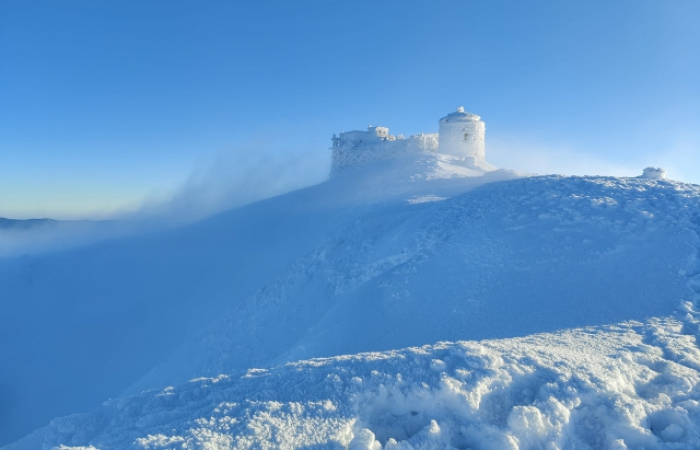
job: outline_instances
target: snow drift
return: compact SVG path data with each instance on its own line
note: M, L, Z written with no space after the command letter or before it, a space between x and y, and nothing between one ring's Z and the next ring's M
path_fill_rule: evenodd
M700 447L700 351L696 345L700 334L700 317L689 302L684 302L675 317L576 329L570 331L494 341L446 343L395 351L303 361L268 370L253 369L241 376L196 379L186 384L110 401L94 413L59 418L5 450L68 449L237 449L347 449L351 450L468 449L499 450L536 449L687 449Z

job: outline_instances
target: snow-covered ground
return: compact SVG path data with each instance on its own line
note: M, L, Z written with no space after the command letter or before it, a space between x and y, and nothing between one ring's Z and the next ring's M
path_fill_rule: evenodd
M669 313L678 301L689 296L687 266L698 245L693 213L698 212L698 188L677 183L634 179L547 176L493 183L457 196L419 196L438 201L416 202L416 197L403 198L369 207L361 217L344 226L254 295L239 304L184 345L130 389L130 393L181 383L198 376L213 376L305 358L400 348L446 340L510 337L565 328L645 318Z
M641 322L628 322L511 339L445 343L394 351L302 361L267 370L252 369L240 376L197 379L183 385L148 392L108 402L94 413L54 419L51 425L10 446L6 450L67 449L320 449L481 449L485 450L524 449L700 449L700 351L696 345L700 334L700 315L685 301L675 316Z
M513 178L517 175L503 170L483 177L463 177L483 173L477 165L453 165L451 159L428 157L377 165L368 170L226 212L189 226L116 238L61 250L51 244L50 251L0 259L0 446L46 424L52 417L91 410L107 398L116 397L177 348L228 309L237 306L352 221L360 220L369 208L393 198L407 198L434 192L446 192L445 197L491 181ZM0 234L0 239L15 240L15 236Z
M0 374L0 421L1 439L15 439L59 415L88 411L113 398L95 412L63 417L8 448L202 448L453 448L467 449L692 448L700 446L698 315L695 308L700 290L700 187L651 176L636 178L542 176L528 177L434 154L377 164L336 176L321 184L225 213L183 228L115 239L71 250L0 260L0 286L9 301L1 318L0 360L12 362Z

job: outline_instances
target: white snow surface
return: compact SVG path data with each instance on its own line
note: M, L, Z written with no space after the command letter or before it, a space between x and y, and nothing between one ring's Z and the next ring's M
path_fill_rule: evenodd
M324 448L593 449L699 448L698 327L700 187L653 177L527 177L474 161L427 153L339 174L325 183L253 204L180 229L116 239L73 250L0 260L0 288L5 308L0 318L0 361L9 361L0 372L0 439L16 439L59 415L83 412L58 419L5 449L240 448L320 449ZM105 398L114 398L90 414Z
M395 202L407 205L407 198L428 195L448 197L491 181L513 179L519 175L508 171L494 171L492 167L437 154L428 154L382 163L316 185L229 211L188 226L106 240L88 245L0 259L0 445L18 439L57 416L92 410L107 398L116 397L168 355L227 310L239 305L341 230L381 204Z
M386 350L447 340L509 337L669 314L676 303L692 294L687 273L695 274L696 268L687 266L698 247L693 214L698 212L698 188L677 183L615 178L546 176L487 184L477 189L436 202L415 202L415 195L400 202L384 202L367 209L362 216L331 234L322 244L298 260L273 281L200 332L129 389L129 393L182 383L195 377L239 372L252 367L265 367L299 359Z
M700 449L700 351L696 343L700 335L700 317L690 302L683 302L675 315L662 318L507 339L437 344L400 350L295 362L271 369L250 369L244 375L196 379L186 384L110 401L93 413L55 419L51 425L4 449L8 450L71 449L205 449L209 450L250 449L481 449L485 450L550 449Z

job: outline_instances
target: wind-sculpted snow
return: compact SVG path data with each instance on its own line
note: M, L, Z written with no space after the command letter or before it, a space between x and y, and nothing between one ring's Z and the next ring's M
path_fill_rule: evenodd
M226 310L238 306L310 252L365 213L370 206L398 198L428 195L447 197L488 182L515 178L515 173L497 170L481 177L478 168L453 165L449 159L428 155L420 158L377 165L359 173L349 173L320 184L235 209L187 226L139 233L80 246L61 241L62 248L0 260L0 445L17 439L56 416L93 410L106 398L115 397ZM37 244L36 234L27 237Z
M697 253L698 241L694 216L699 214L698 187L674 182L634 179L547 176L493 183L450 198L432 195L441 201L417 202L411 194L397 201L375 205L340 230L325 243L292 265L286 272L179 349L133 388L131 392L180 383L197 376L211 376L307 358L398 348L447 340L511 337L566 328L645 318L669 313L680 299L692 297L688 275L700 273L689 261Z
M469 449L476 450L573 449L617 450L628 449L687 449L700 447L700 316L690 302L682 302L674 316L523 337L479 342L444 343L395 351L301 361L270 369L250 369L244 375L197 379L182 385L110 401L94 413L63 417L4 450L69 449L222 449L345 449Z
M699 239L700 187L650 177L635 179L554 176L525 178L509 171L485 171L431 155L341 174L319 185L243 207L183 228L117 239L67 251L0 260L0 289L4 306L0 319L0 444L46 424L51 417L92 410L107 398L179 385L193 378L226 375L230 384L253 366L263 370L296 360L427 345L435 342L507 338L572 328L668 316L681 299L697 300L700 284ZM127 403L137 416L139 399L154 407L152 393L117 401L75 428L79 436L100 429L104 411ZM172 410L185 421L194 413L186 404ZM283 368L261 373L282 377L298 369ZM264 414L245 402L245 414ZM374 355L336 361L373 361ZM89 440L75 440L74 445L90 446ZM176 435L168 448L181 445ZM152 426L142 417L143 430ZM191 384L176 391L191 392ZM382 440L382 431L369 427ZM306 402L300 392L296 402Z

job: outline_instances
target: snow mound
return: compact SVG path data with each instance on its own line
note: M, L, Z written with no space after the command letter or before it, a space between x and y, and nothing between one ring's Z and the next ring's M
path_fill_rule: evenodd
M481 449L485 450L552 449L687 449L700 447L700 315L690 302L683 302L674 316L509 339L438 344L395 351L301 361L270 369L252 369L240 376L222 376L194 380L186 384L110 401L93 413L60 418L4 450L70 449L242 449Z
M661 180L665 179L666 175L666 171L664 169L656 167L648 167L643 170L643 174L641 177L646 179L655 180Z

